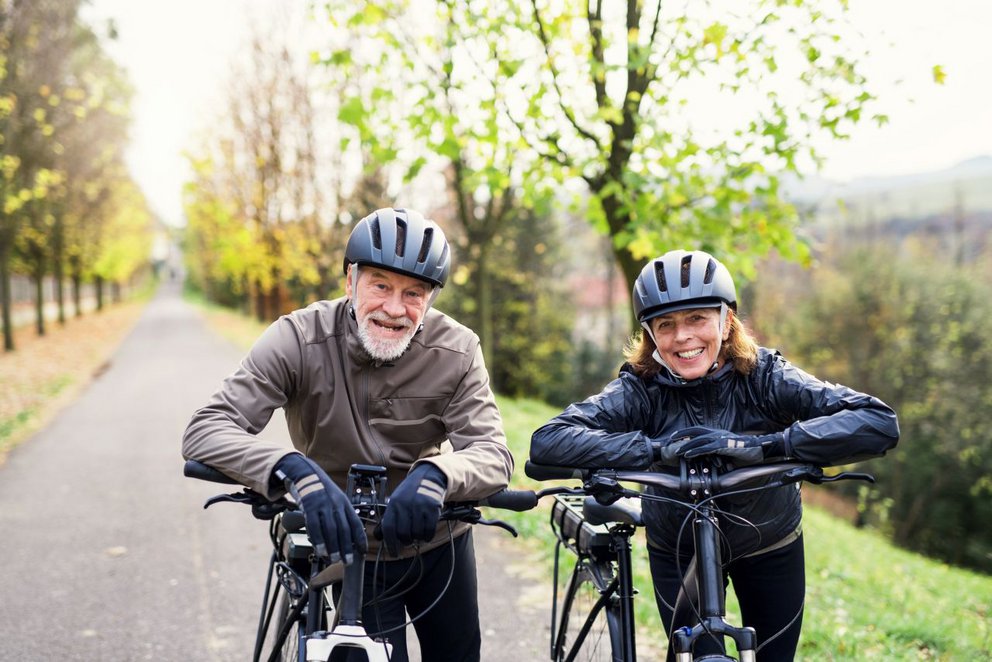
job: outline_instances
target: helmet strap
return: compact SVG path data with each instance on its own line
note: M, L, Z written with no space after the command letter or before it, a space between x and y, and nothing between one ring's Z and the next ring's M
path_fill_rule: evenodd
M724 329L726 323L728 307L725 302L721 301L720 312L720 319L718 329L718 341L716 355L716 359L707 373L713 373L719 367L719 359L722 348Z

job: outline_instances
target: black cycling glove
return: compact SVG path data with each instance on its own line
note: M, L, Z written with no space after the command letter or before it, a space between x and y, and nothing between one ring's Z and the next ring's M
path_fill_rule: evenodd
M364 527L349 499L344 493L315 462L299 453L292 453L281 458L275 465L273 476L286 487L303 510L307 532L318 556L329 559L333 564L343 559L346 565L353 561L355 548L364 553L368 547Z
M670 437L672 447L677 445L678 455L687 459L708 455L715 455L727 457L740 466L759 463L769 458L784 458L786 454L784 432L779 432L759 435L734 433L726 430L698 426L677 430Z
M411 544L415 541L429 541L434 537L447 485L447 478L438 467L430 463L421 463L414 468L392 493L381 522L381 532L387 551L393 556L398 556L400 547Z

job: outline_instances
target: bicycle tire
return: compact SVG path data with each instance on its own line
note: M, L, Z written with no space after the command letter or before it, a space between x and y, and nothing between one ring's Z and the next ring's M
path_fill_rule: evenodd
M303 636L303 625L301 619L296 619L290 626L281 650L281 662L306 662L305 640ZM286 620L290 616L291 604L288 594L284 592L281 599L279 608L280 618L279 629L283 628Z
M578 559L564 592L558 611L560 615L553 652L555 662L622 662L620 609L615 600L615 585L611 570L584 559Z

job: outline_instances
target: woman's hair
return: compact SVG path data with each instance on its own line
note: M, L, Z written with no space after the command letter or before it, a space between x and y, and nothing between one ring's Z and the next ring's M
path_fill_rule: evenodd
M722 344L719 356L725 361L731 362L735 371L744 375L750 374L757 364L758 344L744 324L734 312L728 309L729 336ZM657 347L648 332L642 329L638 334L634 335L628 343L623 354L636 375L643 378L653 377L661 371L662 365L652 356Z

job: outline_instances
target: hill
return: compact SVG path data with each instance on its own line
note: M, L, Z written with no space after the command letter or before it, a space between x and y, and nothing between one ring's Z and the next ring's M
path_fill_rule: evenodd
M793 180L786 183L787 194L816 224L837 225L862 225L894 219L921 219L937 216L970 216L984 212L992 212L992 156L985 155L967 160L950 168L929 172L897 176L860 178L844 183L834 182L817 177L812 177L799 181Z

